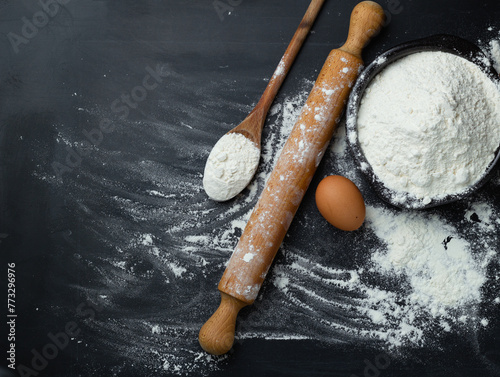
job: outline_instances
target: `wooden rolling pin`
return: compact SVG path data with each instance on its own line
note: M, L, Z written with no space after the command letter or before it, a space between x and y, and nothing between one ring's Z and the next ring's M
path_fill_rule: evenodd
M338 49L331 51L320 73L312 90L253 211L219 284L218 288L221 293L221 302L218 309L199 331L199 342L203 349L211 354L218 355L228 352L233 346L236 318L241 308L254 302L267 273L327 147L335 129L336 124L340 121L350 90L362 67L363 62L361 56L362 49L382 27L385 17L383 9L376 2L364 1L356 6L351 15L348 37L346 43Z

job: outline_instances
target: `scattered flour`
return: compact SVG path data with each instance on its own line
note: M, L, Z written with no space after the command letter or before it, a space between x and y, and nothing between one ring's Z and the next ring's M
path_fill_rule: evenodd
M211 199L218 201L225 201L234 197L239 193L247 186L257 170L260 156L260 150L252 141L243 135L238 133L229 133L220 138L213 148L208 158L205 168L203 180L203 185L206 192Z
M495 219L494 213L494 209L490 205L486 203L473 203L470 208L466 213L466 218L471 222L476 222L479 224L478 226L486 230L494 230L496 221L498 224L499 218Z
M285 64L284 57L282 57L273 75L273 76L278 77L276 76L281 76L285 74L285 69L286 65Z
M465 208L462 222L452 222L438 209L417 213L395 210L367 196L367 220L356 236L359 242L373 245L372 254L357 266L346 266L336 255L343 246L327 237L319 237L309 240L306 248L285 240L279 254L285 256L272 266L262 294L237 324L236 342L257 338L278 340L313 339L331 343L350 342L357 345L375 343L377 347L396 349L401 346L420 347L447 333L463 331L473 341L478 328L490 325L479 305L500 305L498 294L486 295L488 280L498 280L498 269L491 268L498 260L499 211L488 198L477 199ZM156 268L165 272L167 296L187 296L187 300L179 306L179 316L170 318L154 318L145 325L148 335L160 340L161 346L154 344L137 349L137 362L144 362L146 352L152 363L174 375L210 374L227 361L228 356L214 357L199 350L194 340L201 325L214 311L206 302L217 303L219 298L216 286L257 199L314 83L307 80L296 95L277 101L270 110L262 147L262 161L246 193L227 206L205 199L197 176L169 186L171 180L152 179L159 184L147 193L146 200L159 200L159 208L169 208L168 212L141 205L140 201L120 200L122 207L134 220L152 222L153 229L135 235L132 243L123 247L125 253L141 248L161 262ZM343 175L354 181L362 192L368 192L369 187L355 167L355 163L347 151L345 127L341 123L323 161L323 171ZM165 232L158 233L164 216L174 216ZM299 227L304 221L313 230L318 224L310 219L298 217ZM200 303L199 296L191 293L202 291L212 296ZM168 176L164 172L153 170L145 177ZM185 270L178 276L171 268L174 263ZM196 286L201 277L214 286ZM187 209L182 205L187 199L191 203ZM187 326L185 319L176 317L188 317L191 326ZM487 276L487 268L492 271L493 277ZM108 329L109 324L105 321L102 327Z
M453 54L441 52L420 52L404 57L385 68L369 85L362 100L357 121L358 138L362 150L373 171L386 187L394 191L394 202L404 204L408 198L417 198L424 206L433 200L464 192L481 179L493 159L500 144L500 93L494 83L474 64Z
M366 263L356 268L339 267L337 258L322 260L319 253L284 242L280 252L287 257L275 264L266 281L265 294L258 297L246 317L239 321L235 341L240 342L250 338L279 339L315 339L327 342L369 343L375 341L388 349L396 350L400 347L419 347L432 342L443 333L457 332L474 333L478 327L488 326L488 321L479 311L479 304L488 300L482 292L487 280L486 270L498 257L499 212L487 201L472 202L464 212L462 224L453 224L437 210L429 212L400 211L367 202L367 222L359 234L364 241L375 245ZM168 235L178 240L178 250L194 259L200 272L209 279L219 279L251 212L261 190L305 102L312 83L308 83L300 93L275 104L269 113L272 118L262 149L262 162L246 195L238 197L234 203L215 214L204 206L198 209L193 206L185 220L167 230ZM349 177L364 191L370 189L361 177L347 151L345 127L341 123L325 158L326 170ZM198 371L203 365L212 370L227 359L199 353L184 346L165 354L158 354L158 358L163 359L166 370L173 371L176 367ZM176 337L195 336L199 326L211 313L211 308L205 308L206 312L200 313L200 324ZM333 244L327 238L314 240L314 250L330 250ZM171 325L163 324L154 329L164 336L171 333ZM497 294L490 299L491 305L500 305L500 300ZM479 245L474 243L479 237L485 241ZM214 288L213 299L217 303L218 295ZM296 327L302 321L310 325ZM190 275L186 274L180 281L188 279ZM204 217L211 221L205 225ZM150 240L142 237L141 242ZM370 239L370 233L376 240Z
M82 334L101 334L92 338L92 347L123 358L123 369L133 365L146 367L152 375L208 375L221 373L231 356L211 356L201 350L196 340L199 329L216 307L220 298L216 287L247 220L314 83L305 80L295 96L278 99L269 113L262 144L262 161L247 191L230 203L219 203L208 199L202 187L203 160L212 146L205 143L190 145L184 132L198 132L195 125L206 121L206 112L190 110L192 129L162 123L145 138L144 150L131 162L112 151L106 154L105 145L85 162L99 167L104 161L107 167L97 174L91 169L80 169L81 179L71 179L58 187L63 193L75 217L84 219L84 239L94 239L100 244L74 259L93 280L75 288L81 294L98 301L107 313L82 326ZM307 339L333 344L373 345L376 350L427 346L444 334L456 332L476 343L480 329L490 326L489 305L500 308L498 290L490 292L489 284L498 280L498 238L500 223L498 207L492 196L481 197L463 206L463 221L453 222L439 209L415 213L396 210L386 206L374 196L367 195L367 221L356 234L324 232L318 217L308 212L297 216L263 287L263 293L237 323L236 343L253 338L278 340ZM340 124L318 172L343 175L351 179L365 195L370 189L347 150L345 126ZM167 144L180 159L196 168L180 170L154 153L155 149L163 152ZM338 257L347 249L355 256L357 245L373 244L369 254L363 245L363 258ZM139 296L143 310L138 317L130 314L128 302L136 303ZM126 129L142 135L147 127L131 122ZM303 227L313 235L301 241L293 234ZM37 175L44 184L59 184L54 180L43 180L51 174L40 170ZM72 138L63 128L61 137L71 142ZM131 179L115 181L117 175ZM153 298L148 292L162 292ZM242 114L250 110L242 106Z
M423 308L433 316L441 315L451 309L464 307L479 303L481 299L481 288L486 280L483 259L476 261L473 257L469 243L458 235L455 229L446 223L436 215L424 216L414 212L404 212L394 215L390 211L367 207L367 218L370 227L386 246L386 250L375 252L372 259L380 272L384 274L393 273L408 280L410 290L407 297L408 304L414 307ZM488 262L491 255L486 254L483 258Z
M387 348L394 350L401 346L419 347L439 337L439 332L466 331L488 324L479 312L479 305L485 302L483 289L487 279L487 268L494 260L498 261L498 242L496 237L499 227L493 229L475 228L469 224L464 230L454 226L436 213L400 211L382 207L368 205L364 232L374 232L379 242L367 264L357 269L337 268L318 263L306 253L289 246L285 247L288 263L275 266L272 278L273 285L285 294L289 306L299 308L314 317L319 310L321 324L312 330L314 337L326 340L320 334L324 333L346 339L376 339L386 344ZM479 236L485 236L486 242L480 245L472 245L469 240L475 239ZM489 215L493 223L498 217L498 210ZM491 304L499 304L498 296L490 299ZM484 203L475 203L472 208L484 207ZM464 222L468 222L469 210L464 213Z
M490 41L490 55L493 61L493 64L496 71L500 73L500 40L494 40Z

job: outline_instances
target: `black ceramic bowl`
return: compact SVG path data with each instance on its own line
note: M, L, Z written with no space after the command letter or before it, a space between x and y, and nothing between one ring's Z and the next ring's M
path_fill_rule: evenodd
M445 204L461 199L479 189L491 177L494 168L500 157L500 153L497 149L495 158L485 172L480 180L461 193L433 199L430 203L425 203L415 197L407 195L404 201L394 199L393 191L384 186L366 159L359 144L357 133L357 122L358 110L365 90L375 76L391 63L399 59L414 53L426 51L439 51L451 53L464 58L474 63L500 88L500 80L499 75L492 67L491 63L479 47L468 41L452 35L437 35L401 44L385 52L372 62L360 75L354 86L349 99L346 113L347 141L361 171L367 176L378 195L384 200L397 207L403 208L422 209Z

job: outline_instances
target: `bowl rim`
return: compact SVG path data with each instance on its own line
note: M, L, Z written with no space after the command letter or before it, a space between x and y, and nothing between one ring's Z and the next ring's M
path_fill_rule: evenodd
M357 134L357 119L359 107L365 90L378 73L390 64L413 53L428 51L439 51L451 53L461 57L477 65L493 82L500 89L500 74L494 70L492 63L480 47L470 41L454 35L444 34L439 34L402 43L387 50L374 59L361 73L355 83L348 99L346 113L346 138L359 170L368 178L374 190L380 198L396 207L407 209L426 209L454 202L470 195L475 192L490 179L500 158L500 145L495 152L495 157L479 180L461 192L431 199L429 203L425 203L408 193L397 192L405 197L405 201L395 200L394 195L394 190L387 188L374 172L362 151Z

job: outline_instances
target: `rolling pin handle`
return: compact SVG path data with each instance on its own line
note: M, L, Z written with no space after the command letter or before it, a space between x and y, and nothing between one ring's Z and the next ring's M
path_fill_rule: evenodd
M221 355L226 353L231 349L234 342L236 319L239 311L248 304L221 291L221 301L220 305L216 311L203 326L199 333L199 342L202 348L207 352L214 355Z
M372 38L378 34L384 25L385 21L385 14L383 8L375 2L371 1L363 1L355 6L351 14L348 36L345 44L340 49L353 55L361 59L362 50L369 42Z

